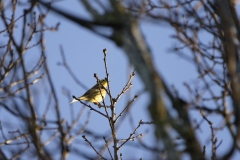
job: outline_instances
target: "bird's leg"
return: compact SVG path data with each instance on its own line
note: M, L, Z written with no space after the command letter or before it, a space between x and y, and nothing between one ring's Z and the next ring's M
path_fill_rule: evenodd
M98 102L92 102L100 108L103 106Z

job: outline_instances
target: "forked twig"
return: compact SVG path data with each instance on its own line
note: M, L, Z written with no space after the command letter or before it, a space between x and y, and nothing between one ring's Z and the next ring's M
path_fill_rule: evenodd
M89 142L85 135L82 136L83 138L91 147L101 158L101 159L108 160L102 156L95 148L90 141Z

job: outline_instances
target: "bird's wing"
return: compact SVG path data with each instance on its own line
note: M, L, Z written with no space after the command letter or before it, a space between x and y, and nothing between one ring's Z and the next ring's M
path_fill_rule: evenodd
M94 86L82 95L82 97L89 97L89 96L93 97L98 95L99 94L100 94L99 86L97 85ZM103 87L100 87L100 89L103 89ZM102 94L105 94L103 92L102 90Z

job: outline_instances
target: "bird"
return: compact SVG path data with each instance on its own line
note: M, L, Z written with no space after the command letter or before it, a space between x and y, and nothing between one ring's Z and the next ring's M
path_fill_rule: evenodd
M105 89L107 86L107 80L105 79L103 79L99 81L99 85L98 83L95 85L81 96L79 97L78 98L78 99L87 101L88 102L93 102L95 104L99 104L103 99L104 97L105 99L106 94L106 90ZM73 100L69 103L71 104L78 101L77 99L73 98ZM101 89L101 93L100 91ZM102 97L103 95L103 98Z

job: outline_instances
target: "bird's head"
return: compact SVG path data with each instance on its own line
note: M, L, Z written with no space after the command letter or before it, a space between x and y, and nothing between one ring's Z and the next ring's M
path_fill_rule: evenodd
M106 79L102 79L101 81L100 79L100 83L105 87L107 87L107 80Z

